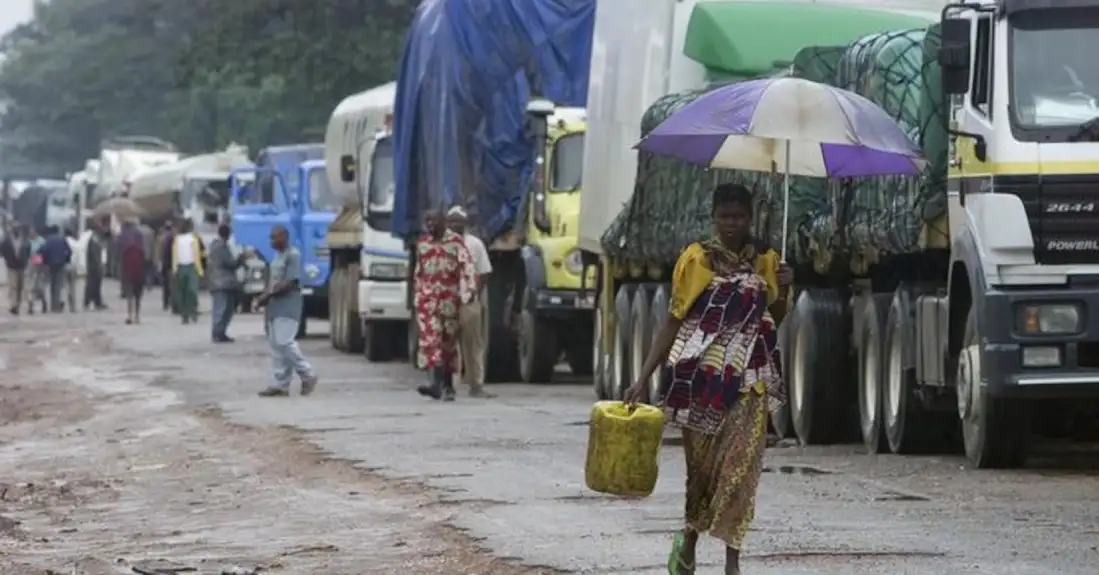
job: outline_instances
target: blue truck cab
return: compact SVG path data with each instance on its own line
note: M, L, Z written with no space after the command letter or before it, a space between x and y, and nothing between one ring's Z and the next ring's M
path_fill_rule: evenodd
M282 225L288 230L291 244L299 249L303 257L302 284L305 306L299 334L304 334L308 317L327 318L327 304L328 257L326 252L318 259L318 247L324 247L323 233L317 242L312 228L316 225L310 206L309 177L318 162L320 172L324 172L322 144L304 144L263 148L257 156L254 167L237 169L232 172L230 210L236 242L243 247L250 248L265 262L271 262L276 255L270 244L270 234L275 226Z

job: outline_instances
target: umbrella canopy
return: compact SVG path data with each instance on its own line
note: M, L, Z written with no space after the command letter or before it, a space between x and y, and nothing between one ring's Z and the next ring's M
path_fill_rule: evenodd
M922 170L924 163L919 150L887 113L869 100L853 92L803 79L786 77L747 81L718 88L686 105L658 126L636 146L641 150L713 168L734 169L816 177L851 177L916 174Z
M94 210L94 216L98 217L113 216L123 221L139 219L144 213L142 209L132 199L121 197L115 197L107 200L99 204Z

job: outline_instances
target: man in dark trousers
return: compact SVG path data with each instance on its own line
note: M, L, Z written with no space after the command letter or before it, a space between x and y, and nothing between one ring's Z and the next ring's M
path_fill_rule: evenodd
M9 308L11 314L18 315L24 294L26 271L31 255L31 249L30 242L24 236L23 231L15 225L5 231L3 239L0 243L0 257L4 259L7 275Z
M102 295L103 265L103 248L105 239L102 234L101 226L96 221L92 226L88 241L86 252L84 294L83 307L86 311L93 306L98 310L104 310L108 307L103 303Z
M71 261L72 251L65 236L57 226L52 226L48 237L40 250L45 268L48 274L49 290L49 300L50 310L56 313L63 311L62 293L66 276L67 267Z
M172 270L173 254L174 232L173 224L170 220L164 226L161 243L159 247L160 251L160 280L162 292L162 304L165 311L171 309L173 314L177 312L176 308L176 304L171 292L174 281L174 275Z

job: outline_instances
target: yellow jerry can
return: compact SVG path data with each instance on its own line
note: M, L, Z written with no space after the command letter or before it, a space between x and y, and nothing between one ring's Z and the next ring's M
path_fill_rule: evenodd
M594 404L591 414L588 449L585 470L586 485L594 491L623 496L644 497L653 493L658 477L658 462L665 421L664 413L660 408L639 404L632 408L620 401L602 401Z

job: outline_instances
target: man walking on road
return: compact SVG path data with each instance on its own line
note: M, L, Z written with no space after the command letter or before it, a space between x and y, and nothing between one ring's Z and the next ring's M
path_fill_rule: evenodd
M469 387L470 397L490 398L494 396L484 390L484 355L485 343L482 328L484 308L481 300L484 285L492 271L491 263L485 246L480 239L466 232L467 214L459 205L449 211L447 215L448 227L463 238L472 259L474 278L473 290L464 290L469 301L463 301L459 311L459 348L464 381Z
M158 248L160 276L159 280L162 291L162 303L164 311L171 310L173 314L177 312L175 300L172 292L175 282L172 270L174 237L173 223L170 221L165 224Z
M180 233L173 238L173 272L176 280L174 288L176 293L176 300L183 325L197 321L198 294L200 279L203 275L203 246L200 238L193 232L191 221L183 220Z
M7 290L10 314L18 316L23 296L27 268L31 257L31 249L30 242L24 236L22 231L13 226L5 231L3 240L0 244L0 255L4 260L7 273Z
M49 306L51 311L55 313L61 312L64 308L62 297L67 268L71 260L72 253L67 239L58 227L54 226L50 230L50 234L40 250L43 260L44 268L48 274L49 292Z
M318 382L313 368L303 355L296 340L303 309L303 302L300 285L302 269L301 255L289 242L288 230L280 225L273 229L271 235L271 246L279 253L270 266L268 290L257 298L256 305L265 309L265 327L271 355L273 384L258 393L262 397L284 397L289 395L293 374L297 373L301 381L301 396L310 395Z
M241 288L236 272L247 258L247 253L243 252L234 258L229 244L231 230L229 224L223 223L218 227L218 237L212 241L208 254L208 280L209 290L212 297L212 342L217 343L229 343L234 341L226 332L232 318L236 304L236 293Z
M93 221L89 235L85 256L85 277L83 307L85 311L93 306L98 310L104 310L108 307L103 303L102 294L103 266L103 253L104 239L100 224Z
M47 312L46 291L48 280L48 271L41 252L46 240L40 236L36 228L28 226L27 240L30 247L30 258L24 280L24 291L27 297L28 315L33 315L35 306L40 304L42 313Z

